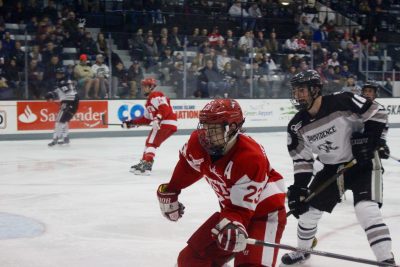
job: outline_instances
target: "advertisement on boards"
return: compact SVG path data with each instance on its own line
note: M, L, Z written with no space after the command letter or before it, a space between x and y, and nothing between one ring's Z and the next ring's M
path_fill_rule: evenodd
M54 129L54 125L60 108L60 102L43 102L25 101L23 102L17 102L17 130L20 131L46 130L50 130ZM69 125L70 129L82 129L103 128L107 128L102 124L101 115L108 112L108 105L107 101L81 101L77 112L74 116Z

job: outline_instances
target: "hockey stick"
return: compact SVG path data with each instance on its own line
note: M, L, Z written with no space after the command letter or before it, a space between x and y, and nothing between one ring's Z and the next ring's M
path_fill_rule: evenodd
M331 184L346 171L355 165L357 162L354 158L353 160L349 162L340 170L334 175L327 180L319 187L312 192L303 202L306 203L310 202L315 196L319 194L324 190ZM287 214L287 218L288 217L294 213L291 211L290 210Z
M389 157L398 162L400 162L400 158L394 157L396 156L388 155Z
M378 266L385 266L398 267L398 265L396 265L389 263L378 262L376 261L360 258L344 255L321 251L311 249L301 248L291 246L283 244L272 243L250 238L247 239L247 244L263 246L276 248L311 254L316 255L333 258L349 261L366 264Z

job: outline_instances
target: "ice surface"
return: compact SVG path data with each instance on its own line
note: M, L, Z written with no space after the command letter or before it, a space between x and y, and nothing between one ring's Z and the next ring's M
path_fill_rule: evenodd
M177 223L169 222L161 216L155 192L158 184L168 181L178 157L178 151L188 136L173 136L158 149L152 176L136 176L129 172L129 167L140 159L146 137L83 139L72 139L69 147L47 148L47 141L14 141L0 142L0 266L5 267L133 267L174 266L178 254L190 236L205 219L218 209L217 197L204 181L200 181L182 192L180 199L186 206L185 216ZM319 225L319 243L316 249L375 260L363 231L357 223L353 209L352 196L348 191L346 200L337 206L331 215L325 214ZM400 163L390 159L383 162L385 169L383 215L392 235L394 250L399 262L400 254L400 196ZM249 133L263 145L274 168L284 175L287 186L292 183L292 165L286 149L286 133ZM304 266L327 267L338 265L342 267L365 266L360 264L317 256L313 256ZM296 246L296 219L290 217L281 243ZM394 155L400 158L400 129L390 129L388 143ZM27 218L15 225L13 219ZM286 251L281 250L280 255Z

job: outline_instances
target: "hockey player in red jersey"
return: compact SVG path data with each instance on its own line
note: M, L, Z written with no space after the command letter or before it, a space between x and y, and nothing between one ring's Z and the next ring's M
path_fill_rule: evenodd
M157 191L161 212L168 220L176 221L183 215L184 207L177 199L181 191L204 177L219 198L220 211L213 214L197 229L187 242L188 244L180 253L178 257L178 267L185 267L222 266L234 257L235 266L275 266L278 249L251 245L246 245L246 239L249 237L279 244L286 222L286 213L284 205L285 195L285 190L282 176L271 167L263 147L251 138L241 133L244 120L241 108L237 101L229 99L217 99L208 103L200 112L198 128L191 135L188 141L180 151L180 156L169 183L160 185Z
M123 128L128 128L137 127L143 125L147 125L151 124L152 128L147 138L142 158L138 164L131 166L130 171L136 174L149 175L151 172L156 150L164 141L177 131L177 117L173 110L169 99L163 92L154 90L157 85L155 78L146 78L141 81L141 86L145 96L147 96L147 100L145 106L146 107L144 116L133 120L125 121L121 124Z

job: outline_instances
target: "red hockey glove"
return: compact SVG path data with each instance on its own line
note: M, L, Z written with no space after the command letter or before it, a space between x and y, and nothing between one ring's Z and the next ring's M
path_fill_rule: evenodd
M128 121L123 121L121 125L121 127L127 129L135 127L138 127L138 125L137 125L132 121L134 120L130 120Z
M239 252L245 250L246 246L246 240L248 236L247 232L244 226L239 222L235 221L231 221L227 218L223 218L211 231L213 235L216 239L218 246L222 249L226 251L233 252Z
M156 131L160 129L161 119L162 121L162 116L159 114L157 114L153 119L152 123L152 127L154 131Z
M178 201L178 197L179 193L173 192L168 192L167 189L168 184L161 184L158 188L157 192L157 196L159 201L161 212L168 220L175 221L176 221L183 216L185 208L183 204L179 202Z

